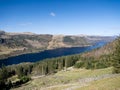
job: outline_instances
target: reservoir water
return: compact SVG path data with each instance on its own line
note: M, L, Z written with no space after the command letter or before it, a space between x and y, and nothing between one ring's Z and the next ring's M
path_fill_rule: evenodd
M0 60L0 66L1 68L2 64L7 65L17 64L25 62L34 62L42 60L48 58L58 57L63 56L77 54L92 50L103 46L108 42L101 41L99 42L98 42L95 44L91 46L82 47L78 47L66 48L62 48L50 50L46 50L41 52L35 53L24 54L22 55L11 57L8 58L3 60Z

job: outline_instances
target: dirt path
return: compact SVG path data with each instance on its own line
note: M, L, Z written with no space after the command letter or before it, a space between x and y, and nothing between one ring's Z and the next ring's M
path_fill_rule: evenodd
M31 79L36 79L41 77L45 77L45 75L41 75L39 76L32 76Z
M64 88L59 90L74 90L81 87L86 86L90 85L89 84L89 82L90 82L103 79L112 77L119 76L120 74L106 74L104 75L93 77L86 78L80 79L78 81L74 83L64 84L56 85L44 88L41 88L41 90L53 90L55 88L62 88L60 87Z

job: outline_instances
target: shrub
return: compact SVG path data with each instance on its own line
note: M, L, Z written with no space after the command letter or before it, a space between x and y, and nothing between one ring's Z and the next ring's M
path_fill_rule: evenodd
M25 83L29 81L30 79L30 77L26 76L24 76L20 78L20 81L23 83Z

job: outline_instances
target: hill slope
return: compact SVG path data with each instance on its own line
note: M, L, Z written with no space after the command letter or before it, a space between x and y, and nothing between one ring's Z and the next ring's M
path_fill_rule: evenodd
M44 34L46 35L39 34L27 33L29 32L25 33L9 33L2 31L0 31L0 59L5 58L12 56L18 55L26 53L37 52L42 50L51 49L67 47L78 47L92 45L99 41L106 41L108 42L114 39L114 37L96 36L75 36L59 35L54 35Z
M34 90L32 89L40 90L116 90L114 89L119 90L120 88L120 75L118 74L119 75L115 74L112 74L112 68L107 68L105 69L90 70L82 69L69 69L69 71L60 71L57 73L53 75L46 76L35 78L30 82L29 81L26 85L22 85L24 86L17 88L12 89L14 90ZM104 82L104 86L103 84ZM102 86L102 89L101 88Z
M108 55L113 53L111 52L113 52L115 48L115 44L116 40L115 40L112 42L108 43L104 46L100 48L98 48L89 52L83 53L82 56L85 57L91 57L98 58L103 55Z

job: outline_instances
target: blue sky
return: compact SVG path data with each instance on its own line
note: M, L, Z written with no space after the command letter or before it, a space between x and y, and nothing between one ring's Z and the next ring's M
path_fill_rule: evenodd
M64 34L77 35L81 34L94 35L116 35L120 34L120 0L0 0L0 30L4 30L8 32L32 32L42 34Z

